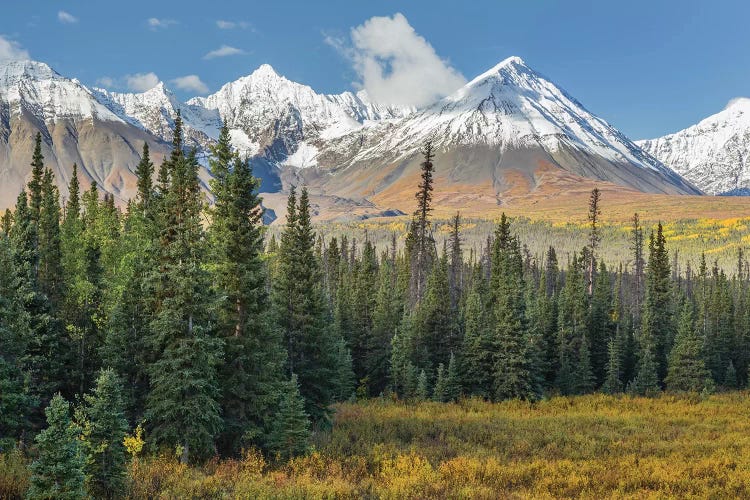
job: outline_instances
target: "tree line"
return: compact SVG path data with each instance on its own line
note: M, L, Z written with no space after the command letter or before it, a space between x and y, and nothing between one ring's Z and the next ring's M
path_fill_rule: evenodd
M750 275L741 253L733 276L702 259L699 269L681 268L677 257L671 259L662 225L647 233L635 214L631 234L632 266L609 269L599 258L600 192L593 190L589 207L589 236L580 251L562 263L551 246L542 258L531 257L503 214L480 253L463 251L460 215L454 217L449 239L437 243L431 228L434 152L429 142L424 148L415 211L402 249L395 234L387 249L341 237L324 240L315 233L307 189L289 191L286 223L279 237L265 238L259 183L248 162L231 149L229 131L225 126L210 156L212 204L208 204L200 184L196 154L183 148L181 118L177 115L172 152L156 170L145 144L137 169L138 193L122 212L109 194L101 196L95 183L82 194L74 165L65 206L41 154L41 137L37 135L31 178L12 211L5 211L0 235L0 447L19 449L33 457L31 497L65 493L115 497L122 488L127 454L145 443L149 452L175 454L185 463L215 456L233 456L253 446L280 460L306 452L312 431L329 427L334 401L382 396L450 402L463 397L536 400L554 394L573 395L597 391L651 395L663 390L698 391L745 387L750 361Z

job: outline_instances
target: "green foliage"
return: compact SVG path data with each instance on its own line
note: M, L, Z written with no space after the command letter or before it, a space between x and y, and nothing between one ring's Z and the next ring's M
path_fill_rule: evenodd
M423 401L429 399L429 394L430 392L426 373L423 368L418 375L415 396L418 400Z
M319 265L314 253L315 237L311 223L308 191L303 187L298 204L295 191L291 191L288 202L287 224L281 238L279 266L273 281L272 298L275 320L284 334L284 341L287 348L287 368L289 373L297 375L308 414L316 421L327 419L330 407L336 387L331 383L339 369L338 363L342 360L337 355L337 342L336 333L327 323L327 313Z
M53 397L45 412L48 426L36 438L38 456L30 467L32 473L27 498L32 499L46 499L50 498L75 500L86 497L84 468L85 462L79 438L80 428L72 422L70 416L70 405L63 397L58 394Z
M295 456L306 453L309 448L310 435L308 415L305 411L304 402L300 394L297 378L294 374L289 381L281 385L280 389L278 410L275 415L267 440L267 448L281 460L287 460Z
M215 438L221 427L217 370L222 354L223 340L215 335L212 313L213 299L210 293L210 276L202 264L206 257L205 236L201 219L202 203L200 186L197 175L198 164L194 154L186 156L181 152L181 138L175 137L173 153L169 161L170 183L157 207L158 240L156 246L157 268L152 270L149 286L154 290L154 313L149 325L148 344L155 356L148 369L150 386L145 413L151 436L158 447L173 450L180 447L183 463L191 457L203 457L213 451Z
M705 366L702 349L702 343L694 328L692 304L686 302L681 313L675 345L670 354L668 375L665 380L667 388L674 391L684 391L701 392L705 390L710 391L714 388L710 373Z
M87 490L94 498L120 498L125 487L126 475L126 461L124 441L128 425L124 415L124 407L122 396L121 382L112 369L102 371L96 381L96 385L92 393L84 396L84 406L77 411L76 420L81 429L81 444L86 457L85 468Z

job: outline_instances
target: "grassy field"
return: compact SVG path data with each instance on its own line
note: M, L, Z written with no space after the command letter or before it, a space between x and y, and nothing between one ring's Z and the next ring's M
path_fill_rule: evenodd
M457 404L422 403L416 404L377 400L338 406L333 431L316 435L315 452L286 464L268 463L258 454L250 451L244 459L209 463L197 469L179 465L174 458L139 458L130 463L130 498L601 498L750 498L750 396L746 391L705 397L667 395L654 399L594 395L571 398L555 398L537 403L509 402L493 404L471 399ZM12 457L0 457L0 469L5 469L5 483L0 475L0 497L10 481L22 486L24 477Z

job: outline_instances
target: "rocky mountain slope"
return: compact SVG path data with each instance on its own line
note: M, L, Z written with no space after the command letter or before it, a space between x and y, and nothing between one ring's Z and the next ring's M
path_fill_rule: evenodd
M724 110L703 120L697 124L678 132L659 138L636 142L640 147L707 193L714 194L744 194L750 187L750 98L739 98L730 102Z
M29 177L31 156L36 133L41 133L43 140L42 147L47 166L53 170L63 197L67 196L67 188L73 163L78 164L82 183L86 188L93 180L120 200L127 200L135 191L135 178L132 172L139 159L140 150L144 141L150 141L156 160L167 151L166 145L158 141L151 135L125 121L104 103L89 89L76 80L63 77L43 63L31 61L12 61L0 63L0 208L13 205L17 195Z

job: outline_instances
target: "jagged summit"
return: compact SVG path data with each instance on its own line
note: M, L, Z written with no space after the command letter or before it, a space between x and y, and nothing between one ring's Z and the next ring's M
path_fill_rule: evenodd
M64 78L45 63L31 60L0 60L0 85L6 85L24 78L37 80L50 79L60 79Z
M638 141L639 146L709 194L740 193L745 189L750 187L750 98L741 97L732 99L723 110L686 129L655 139Z

